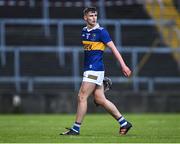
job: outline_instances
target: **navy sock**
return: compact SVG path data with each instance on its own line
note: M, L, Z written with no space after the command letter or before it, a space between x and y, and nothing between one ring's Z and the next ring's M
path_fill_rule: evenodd
M122 116L116 120L119 122L119 123L121 127L125 126L127 123L126 119Z
M71 129L76 132L79 133L80 133L80 129L81 123L75 122L72 128Z

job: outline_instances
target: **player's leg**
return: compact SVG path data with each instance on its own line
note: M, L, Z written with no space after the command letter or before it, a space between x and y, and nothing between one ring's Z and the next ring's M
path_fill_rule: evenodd
M96 84L88 82L82 82L78 95L78 104L76 116L76 120L72 127L65 132L60 135L79 135L80 131L80 127L87 110L87 100L90 95L91 95L95 88Z
M131 123L130 123L127 121L126 120L122 115L114 104L107 99L106 98L104 93L104 89L103 86L97 86L94 92L93 91L95 101L97 101L95 102L105 108L105 110L109 112L119 123L120 125L120 129L119 133L123 135L127 133L130 128L132 127Z
M83 120L85 113L86 115L87 107L87 98L91 95L94 90L96 86L96 84L88 82L82 82L82 84L79 91L78 98L78 104L76 116L76 122L81 123Z
M112 86L112 82L110 78L106 77L104 77L103 82L104 94L105 92L110 90ZM98 102L97 104L95 100L94 99L94 104L95 102L96 106L99 106Z
M113 103L107 99L106 98L104 93L104 89L103 86L97 86L94 92L93 93L95 102L105 108L105 110L111 114L115 119L117 119L122 116L121 114Z

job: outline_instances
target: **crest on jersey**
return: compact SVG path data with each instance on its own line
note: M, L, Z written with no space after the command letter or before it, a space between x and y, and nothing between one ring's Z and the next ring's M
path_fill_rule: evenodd
M96 35L97 34L93 33L91 39L93 41L97 40L96 39Z

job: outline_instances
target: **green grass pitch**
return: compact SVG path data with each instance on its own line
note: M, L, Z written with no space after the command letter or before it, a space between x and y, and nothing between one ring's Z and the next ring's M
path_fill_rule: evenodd
M118 134L119 128L118 124L110 115L106 114L89 114L85 116L84 122L81 128L81 136L60 136L59 133L64 131L66 127L70 127L74 121L75 115L64 115L58 114L60 115L0 115L0 143L47 143L127 143L125 142L132 143L171 143L176 142L180 143L180 114L126 114L124 115L128 120L132 122L133 127L126 136L121 136Z

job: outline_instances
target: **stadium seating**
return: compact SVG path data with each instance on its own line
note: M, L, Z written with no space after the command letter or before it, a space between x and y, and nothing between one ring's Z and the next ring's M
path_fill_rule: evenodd
M31 77L42 76L72 76L73 59L72 53L65 53L65 62L66 66L61 67L59 63L58 54L52 53L20 53L20 60L21 67L20 72L21 76ZM44 30L44 26L39 24L30 25L26 24L8 24L6 27L5 39L6 37L6 46L25 46L26 48L34 46L39 46L43 48L43 46L50 46L57 49L58 43L58 38L57 25L53 24L50 25L50 35L46 37ZM136 26L128 25L122 25L122 47L129 47L158 47L160 48L166 46L155 25L140 25ZM152 77L159 76L163 77L170 76L179 76L178 67L171 54L167 54L163 55L159 54L151 54L151 55L139 72L138 75L144 77ZM0 19L43 19L43 12L42 1L35 1L33 5L26 1L20 5L20 2L14 3L10 3L10 0L3 3L1 1L0 12ZM124 1L108 1L105 3L106 19L131 19L135 20L140 19L151 20L150 16L147 13L142 3L133 3L129 4ZM49 19L78 19L82 18L82 11L85 4L81 2L71 1L54 2L50 1L49 6ZM81 46L80 37L80 32L83 26L84 25L75 25L73 26L68 24L64 26L64 46ZM118 68L117 63L110 53L105 53L106 74L111 77L119 76L120 71ZM7 54L6 58L7 62L5 66L1 66L0 76L13 76L14 74L13 55ZM115 27L110 25L105 26L109 31L113 39L115 39ZM132 66L131 60L131 55L122 53L126 60L127 58L127 63ZM68 88L68 84L60 85L55 84L56 88ZM142 53L139 57L139 62L141 61L146 53ZM132 87L132 84L127 86L121 87L122 89L125 87ZM82 72L82 67L78 75L81 76ZM70 90L73 86L73 84L69 85ZM51 84L46 86L50 88L53 84ZM80 59L80 65L84 64ZM119 89L119 85L113 89ZM37 89L42 86L36 85ZM81 59L84 55L80 54ZM158 43L154 44L157 39ZM164 63L168 58L168 62ZM95 6L96 1L93 1ZM46 89L45 85L43 89Z

